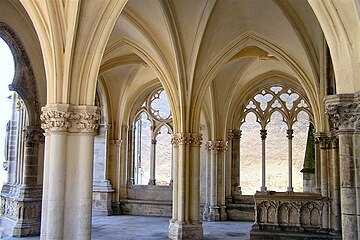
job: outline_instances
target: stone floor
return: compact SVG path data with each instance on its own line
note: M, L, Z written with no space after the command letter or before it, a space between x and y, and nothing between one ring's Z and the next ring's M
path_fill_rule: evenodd
M141 239L152 240L163 240L167 239L169 220L169 218L157 217L131 216L123 216L110 216L104 217L97 216L93 217L92 236L92 240L137 240ZM249 236L250 229L253 223L251 222L234 222L229 221L225 222L203 222L204 235L203 240L246 240L250 239ZM38 240L40 237L31 237L27 238L4 238L7 239L15 239Z

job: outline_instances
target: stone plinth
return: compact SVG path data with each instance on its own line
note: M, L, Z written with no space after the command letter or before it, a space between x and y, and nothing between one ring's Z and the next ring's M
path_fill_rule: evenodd
M111 186L110 182L105 180L103 181L95 182L94 180L93 185L93 193L92 214L95 215L111 215L113 214L112 205L112 195L114 191Z
M13 196L9 196L5 194L1 194L1 204L0 211L2 218L1 224L3 229L0 236L26 237L24 236L35 236L40 234L41 203L41 196L38 198L17 198ZM41 193L41 187L40 190Z
M189 239L193 240L202 239L203 232L202 225L200 222L194 223L182 223L178 221L172 222L170 220L169 231L169 238L172 239Z

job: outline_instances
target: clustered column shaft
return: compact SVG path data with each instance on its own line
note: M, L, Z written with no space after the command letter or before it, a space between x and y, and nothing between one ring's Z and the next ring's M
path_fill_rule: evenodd
M173 214L169 228L169 238L174 239L202 239L202 225L200 221L200 194L199 196L200 188L200 156L201 134L197 133L179 133L173 134L172 141L174 152L174 171L173 194Z
M91 106L76 106L65 104L48 105L42 109L41 121L43 122L42 127L45 131L45 143L46 147L44 169L44 191L41 233L42 239L91 239L92 183L94 144L94 134L98 126L97 122L99 118L97 111L97 107ZM66 204L71 202L71 206Z
M342 238L345 239L358 239L360 228L360 190L359 163L360 153L357 149L359 139L358 135L360 128L360 93L356 93L354 94L341 94L329 96L325 98L326 111L329 116L332 123L337 130L336 133L338 135L339 143L339 162L341 202Z

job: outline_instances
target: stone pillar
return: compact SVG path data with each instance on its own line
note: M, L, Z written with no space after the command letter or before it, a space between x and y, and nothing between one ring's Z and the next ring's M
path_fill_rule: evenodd
M225 202L225 170L224 168L225 164L224 160L225 160L226 141L207 141L206 145L211 154L210 175L210 203L208 219L210 221L226 220L227 216Z
M262 142L262 182L261 191L263 192L267 191L266 182L266 148L266 144L267 130L263 129L261 130L260 131Z
M42 194L41 175L42 173L38 166L39 156L40 158L39 145L43 143L43 138L42 131L39 127L27 126L23 131L23 138L24 142L23 146L24 150L23 154L22 177L20 181L21 184L17 186L17 191L13 191L14 194L2 192L1 199L2 228L3 226L2 236L10 235L11 236L21 237L38 235L40 231L41 201Z
M174 190L173 199L173 215L169 227L169 239L202 239L202 224L200 220L200 156L201 134L197 133L178 133L173 135L172 142L174 146L174 179L173 192Z
M128 185L134 185L135 183L135 171L134 173L135 167L135 160L136 162L135 155L135 151L133 150L134 148L135 142L134 131L134 127L131 126L127 128L123 127L123 131L125 131L126 132L128 137L128 142L131 144L128 144L127 158L129 162L129 168L128 170L129 174L129 178Z
M358 151L356 148L356 142L355 131L359 131L360 125L359 121L360 115L360 93L354 94L339 94L325 97L325 101L326 109L331 121L336 129L339 141L340 183L341 188L340 192L341 200L342 237L344 239L358 239L359 235L358 231L359 231L358 221L360 221L359 216L359 191L356 187L360 185L359 182L358 172L356 161L357 160L355 155Z
M41 118L43 122L42 127L45 131L45 143L46 147L44 169L44 179L41 233L41 239L91 239L91 224L93 161L94 133L98 126L97 122L99 115L95 106L76 106L65 104L49 104L41 110L43 111Z
M151 149L150 152L150 178L148 184L149 185L156 185L155 173L155 169L156 159L155 160L156 154L156 145L157 141L153 131L152 129Z
M333 134L331 134L329 140L330 138L330 162L329 166L330 173L329 177L330 181L330 199L331 203L330 210L331 208L330 215L330 228L337 233L341 230L341 220L340 197L340 183L339 160L339 148L338 141L337 137Z
M217 152L217 159L218 169L217 176L218 174L217 181L217 204L219 208L220 219L219 220L223 221L227 220L226 204L225 195L225 186L226 188L225 180L226 176L225 175L225 162L226 156L227 142L225 141L217 141L217 146L215 151Z
M315 187L314 189L316 193L321 193L321 169L320 152L320 143L319 139L314 136L315 150ZM315 132L314 135L316 135Z
M321 193L323 197L327 198L329 195L329 186L328 167L329 169L328 162L328 152L329 140L327 134L328 133L324 133L320 132L322 133L316 133L314 134L318 141L320 145L320 154L321 176ZM322 222L322 226L325 230L329 228L329 207L327 203L325 202L323 207Z
M93 215L113 215L112 204L112 194L114 190L109 180L108 171L108 162L109 158L108 149L108 132L111 126L108 124L100 125L100 134L94 138L99 140L95 141L94 148L95 155L94 158L94 166L93 189L93 207L92 211Z
M288 129L287 131L288 145L288 183L287 192L293 192L292 179L292 147L293 131L292 129Z
M242 194L241 190L240 177L240 146L241 130L237 129L233 129L231 133L231 139L230 137L231 144L231 148L229 148L229 151L231 155L232 164L231 165L231 171L232 169L231 176L231 180L232 178L231 185L232 195L240 195Z
M122 145L122 140L114 139L110 139L109 142L109 160L108 165L109 163L108 175L111 180L112 180L113 188L117 190L112 194L112 206L113 214L116 215L120 215L121 213L120 204L119 199L124 197L124 192L126 192L126 186L123 186L122 182L120 178L121 167L120 162L120 149Z
M206 153L207 153L206 157L205 170L205 181L206 187L205 185L206 191L205 204L203 210L203 220L210 220L209 217L211 202L211 149L207 141L205 144Z
M220 219L219 208L217 200L218 196L218 190L217 192L218 184L217 186L218 180L217 181L218 175L218 168L216 146L216 141L208 141L207 143L206 141L206 146L210 152L211 159L210 164L210 200L209 215L208 220L211 221L217 221Z
M233 173L234 171L232 164L233 164L232 153L232 148L233 130L228 129L227 132L227 138L226 136L228 143L228 151L226 152L225 163L225 200L227 204L232 203L233 199L232 192Z

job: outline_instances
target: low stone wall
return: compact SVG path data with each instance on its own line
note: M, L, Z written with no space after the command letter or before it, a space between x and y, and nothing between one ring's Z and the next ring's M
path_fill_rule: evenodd
M232 202L226 204L226 213L227 211L228 220L237 221L254 221L255 219L255 206L254 199L253 195L241 195L233 197Z
M120 213L127 215L141 215L156 216L171 217L172 213L172 186L143 185L136 185L134 186L130 186L127 190L127 199L120 199Z

